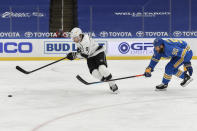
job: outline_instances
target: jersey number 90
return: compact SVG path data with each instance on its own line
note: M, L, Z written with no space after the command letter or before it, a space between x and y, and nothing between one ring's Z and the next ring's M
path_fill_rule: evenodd
M178 49L174 48L172 54L173 55L175 55L176 56L178 52Z

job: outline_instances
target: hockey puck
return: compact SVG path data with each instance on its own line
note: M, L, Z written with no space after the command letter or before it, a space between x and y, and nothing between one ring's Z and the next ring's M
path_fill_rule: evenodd
M12 97L12 95L8 95L8 97Z

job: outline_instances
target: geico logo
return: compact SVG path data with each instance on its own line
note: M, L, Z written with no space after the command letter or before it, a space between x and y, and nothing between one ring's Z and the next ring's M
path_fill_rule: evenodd
M60 43L56 44L52 43L48 43L47 45L46 43L46 51L70 51L68 50L76 51L77 49L76 50L76 45L74 44Z
M18 43L14 42L8 42L4 43L0 42L0 53L5 53L3 52L8 53L18 53L16 52L23 53L31 53L33 49L32 43L28 42L22 42Z

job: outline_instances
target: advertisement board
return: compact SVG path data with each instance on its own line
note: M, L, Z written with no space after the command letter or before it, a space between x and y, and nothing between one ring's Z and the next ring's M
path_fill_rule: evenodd
M67 53L72 52L76 52L77 48L74 42L71 41L71 39L65 39L59 38L61 39L0 39L0 60L53 60L57 59L61 57L65 57ZM153 46L152 42L155 40L152 38L147 38L143 39L139 38L129 39L121 39L117 38L111 39L104 39L98 38L93 40L100 45L102 45L106 46L106 52L108 59L149 59L153 54ZM183 40L185 41L190 45L193 52L194 56L193 58L197 58L197 39L196 39L183 38L179 40Z
M0 25L1 29L0 34L0 38L24 38L26 37L25 33L28 32L47 32L49 31L49 27L50 7L50 0L15 0L3 0L5 1L1 1L0 9L1 7L0 14Z
M61 57L65 57L69 52L76 52L77 48L74 42L71 41L71 39L0 39L0 60L48 60L57 59ZM99 39L94 41L100 45L106 46L107 49L107 41L105 40Z
M108 49L107 57L108 55L110 59L124 59L122 60L129 59L150 59L154 52L153 51L153 46L152 42L155 40L152 38L147 38L143 39L137 38L133 38L135 39L107 39L108 45ZM174 39L183 40L189 44L193 52L193 59L197 59L197 39L193 38L176 38Z
M83 31L87 32L91 32L93 31L96 37L107 38L151 38L158 37L167 38L172 37L183 38L197 38L197 23L196 25L197 20L197 16L195 13L197 10L197 0L125 0L121 1L107 0L79 0L77 4L78 4L78 25Z

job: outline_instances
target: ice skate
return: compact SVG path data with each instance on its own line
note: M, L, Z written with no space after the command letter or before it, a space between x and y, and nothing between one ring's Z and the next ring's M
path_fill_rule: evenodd
M118 87L115 83L115 85L110 86L110 90L114 93L118 93Z
M188 74L185 74L185 78L183 80L180 84L182 87L186 87L189 83L193 81L193 77L192 79Z
M162 84L164 83L161 84L156 86L155 92L156 91L166 91L168 86L167 84Z

